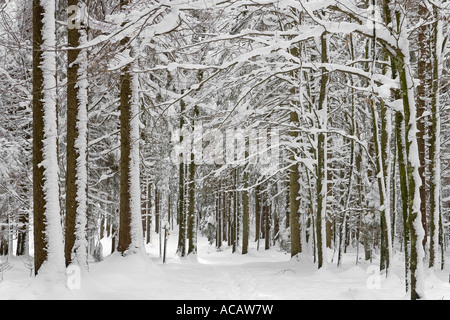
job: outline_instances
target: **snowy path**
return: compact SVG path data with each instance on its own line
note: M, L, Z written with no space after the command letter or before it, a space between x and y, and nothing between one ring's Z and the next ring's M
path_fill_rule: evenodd
M402 262L397 260L394 274L389 279L379 278L379 286L373 286L375 264L366 263L355 266L355 255L346 254L343 269L337 269L335 264L329 264L327 269L318 271L312 260L303 256L299 261L291 260L288 255L273 248L268 251L256 251L256 247L252 247L248 255L231 254L231 249L227 248L220 252L203 240L199 241L199 255L195 258L180 258L175 255L176 244L173 239L169 242L167 264L162 264L159 254L159 246L157 242L147 247L149 256L138 256L125 258L115 255L108 257L101 263L91 264L89 273L81 276L81 289L71 291L65 288L65 284L55 286L51 281L33 280L20 261L16 261L14 269L5 274L5 281L0 284L0 299L127 299L208 300L224 299L237 300L270 300L363 299L406 299L402 277ZM446 281L449 271L445 271L435 276L427 276L427 299L450 299L450 286Z

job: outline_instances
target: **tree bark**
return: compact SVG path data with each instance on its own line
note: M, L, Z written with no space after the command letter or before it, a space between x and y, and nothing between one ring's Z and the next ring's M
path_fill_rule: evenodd
M432 83L431 106L431 121L429 129L430 137L430 145L429 149L430 163L430 250L429 267L436 269L439 263L442 270L444 267L444 260L443 243L442 239L443 234L441 204L441 163L440 156L441 152L440 139L441 131L440 108L440 94L439 94L442 69L442 63L441 59L442 49L442 34L443 22L438 9L434 6L433 13L435 20L433 27L432 56ZM438 261L439 255L441 253L441 261ZM439 252L439 246L441 246L441 252Z
M120 127L121 141L121 157L120 168L121 172L120 181L120 217L118 251L124 255L131 253L136 253L143 247L142 227L140 210L141 194L140 190L139 145L140 141L139 126L138 86L137 75L133 73L132 66L128 64L121 71L120 117L121 129ZM125 37L120 43L124 51L129 50L130 55L133 55L133 48L129 37ZM129 0L121 0L120 5L122 11L131 3Z
M33 186L34 220L34 242L35 274L39 273L45 262L54 270L63 271L64 267L64 251L60 212L58 178L57 129L56 82L56 56L55 52L56 48L55 5L54 1L47 1L33 0Z
M418 54L418 68L417 72L419 79L419 84L417 87L417 115L418 119L417 126L417 140L419 152L419 158L420 162L419 173L421 181L420 192L421 204L420 208L422 219L422 223L425 233L422 244L426 249L427 235L427 216L426 193L426 165L425 161L426 153L425 154L426 144L425 138L426 132L426 118L423 117L424 113L427 109L427 102L430 98L428 93L431 89L429 83L429 74L428 70L430 67L428 62L431 58L429 54L429 50L427 42L428 25L424 24L418 29L418 43L419 47ZM422 1L418 1L418 16L425 20L428 12L427 8Z
M185 190L185 173L184 154L182 154L179 159L181 160L179 166L179 180L178 191L179 195L178 204L178 216L179 232L177 252L181 257L184 257L186 253L186 227L185 204L185 196L184 198ZM180 145L183 145L183 141L184 139L182 134L184 125L185 102L181 100L180 107L180 137L179 139Z
M290 140L293 145L292 152L289 157L291 165L289 169L289 200L290 206L288 227L290 227L291 249L291 258L302 252L300 218L299 210L300 210L300 180L299 166L297 162L296 157L299 153L297 148L294 146L300 141L297 141L299 134L295 127L299 125L298 108L300 102L294 99L298 97L298 88L292 86L290 93L293 98L291 102L291 110L289 115L292 128L289 132ZM296 46L291 49L291 54L296 57L300 57L300 49ZM291 77L295 79L299 77L295 72L291 72Z
M72 49L68 51L67 90L67 159L66 182L66 210L65 233L65 254L66 266L75 263L82 267L86 268L87 264L87 236L86 232L87 222L87 65L87 55L86 50ZM78 48L82 43L87 41L86 32L80 25L80 29L68 27L68 45L72 48ZM69 0L67 5L80 7L81 2L78 0Z
M326 262L326 232L325 228L326 224L327 194L327 163L326 159L327 155L327 133L325 131L327 127L327 88L329 79L329 75L327 69L322 69L320 93L318 105L319 121L319 127L321 130L318 135L317 154L317 217L316 222L317 246L318 268L322 268ZM328 63L328 46L327 35L326 32L321 35L321 47L322 63Z
M405 134L407 161L407 168L408 190L409 196L408 201L408 223L410 231L410 242L411 246L410 261L410 272L411 280L410 285L411 299L415 300L423 298L424 291L423 274L423 264L424 252L422 242L424 235L420 207L420 188L421 180L418 172L420 165L416 132L417 128L417 113L414 98L412 79L409 73L407 61L410 61L409 56L409 45L405 48L399 50L396 59L397 69L398 69L404 109ZM401 39L406 42L405 38ZM403 34L402 37L407 37Z
M243 200L243 210L242 227L243 231L242 240L242 254L248 254L249 234L249 196L248 192L249 182L249 172L248 174L249 166L248 162L247 164L244 168L243 178L244 182ZM246 161L248 161L249 154L246 149L245 155Z
M191 150L189 166L189 183L188 187L189 201L188 209L187 226L188 248L188 254L196 254L197 250L196 236L195 227L195 190L196 185L195 181L196 167L195 162L194 145L194 141L191 146ZM192 131L194 131L195 124L195 120L198 115L198 109L197 105L194 109L194 115L192 123Z

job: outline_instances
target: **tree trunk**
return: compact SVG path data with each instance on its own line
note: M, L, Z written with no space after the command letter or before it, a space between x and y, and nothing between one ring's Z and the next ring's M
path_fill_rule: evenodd
M46 261L48 267L47 271L56 270L63 273L65 264L63 239L60 212L57 142L57 132L56 79L56 48L55 1L47 1L33 0L33 130L33 186L34 220L34 241L35 273L39 274Z
M380 270L386 270L387 275L390 266L391 246L390 219L390 203L388 202L387 187L387 175L385 172L385 167L382 159L387 156L383 151L382 143L379 141L380 137L378 131L378 113L375 106L375 102L371 101L371 107L373 123L373 136L376 154L376 168L380 202L380 208L381 231L380 238L381 242L380 249Z
M242 240L242 254L248 254L249 234L249 196L248 192L249 182L249 175L248 171L249 169L248 163L244 168L244 178L243 176L244 183L243 200L242 198L243 204L243 210L242 227L243 231ZM246 149L245 156L247 162L248 160L249 154Z
M265 250L269 250L270 248L270 231L271 227L270 210L270 206L268 198L269 198L267 194L266 195L264 203L263 208L263 209L265 224L264 222L265 230Z
M239 209L239 205L237 187L238 183L237 179L238 175L238 168L234 168L234 182L233 203L233 215L232 222L233 226L232 227L232 253L236 252L238 243L238 235L239 231L238 229Z
M429 150L430 162L430 252L429 267L436 269L440 262L442 270L444 266L443 241L439 239L443 236L442 222L441 201L441 163L440 156L441 152L440 141L441 126L440 115L440 96L439 94L442 71L442 32L443 24L442 19L437 8L433 6L433 13L435 20L433 33L432 67L432 83L431 106L431 122L429 130L430 136L430 146ZM441 262L438 261L439 255L439 246L441 246Z
M146 218L146 244L149 244L151 240L151 226L152 218L151 220L152 208L152 185L149 181L147 188L147 199Z
M159 190L157 186L155 186L155 233L158 234L159 234L160 228L160 194Z
M186 253L186 227L185 204L185 197L184 199L185 189L184 185L185 183L185 173L184 154L181 154L179 158L181 160L179 166L179 180L178 191L179 195L178 204L178 216L179 232L177 252L181 257L184 257ZM183 141L184 139L182 134L184 125L185 102L181 100L180 107L180 137L179 139L180 145L183 145Z
M322 69L320 93L318 109L319 117L319 128L322 131L318 133L317 152L317 217L316 222L317 246L318 268L322 268L327 261L326 254L326 211L327 207L326 203L327 191L327 163L326 159L327 155L327 134L325 131L327 128L327 107L327 88L329 79L329 75L327 69ZM322 63L328 63L328 48L327 34L323 33L321 37L321 45Z
M191 150L189 168L189 183L188 187L189 201L188 209L187 226L188 248L188 254L196 254L197 250L195 224L195 176L196 170L194 149L194 144L191 145ZM194 116L192 122L192 130L194 130L195 124L195 120L198 115L198 107L194 107Z
M406 35L401 34L402 42L406 43L405 47L397 51L396 64L398 69L404 109L405 135L407 162L407 170L408 190L409 196L408 201L408 223L410 231L410 242L411 246L410 259L410 272L411 280L410 284L411 300L422 299L424 294L423 271L423 264L424 252L422 242L424 235L420 207L420 186L421 182L419 172L420 165L417 138L416 134L417 130L417 114L413 89L413 81L409 72L409 44Z
M291 164L289 171L289 196L290 208L289 215L290 219L287 223L290 228L291 250L291 258L302 252L300 218L299 210L300 210L300 180L299 166L295 157L299 154L296 144L300 143L297 141L299 134L296 128L299 124L298 109L300 102L294 99L298 97L298 87L292 87L290 93L293 98L291 102L291 110L289 115L290 119L290 124L292 128L289 132L290 140L293 146L292 148L292 152L289 156L289 160ZM300 57L300 49L295 45L291 50L291 54L296 57ZM291 77L295 79L303 75L297 75L296 72L291 72Z
M87 93L87 54L86 50L74 49L68 51L67 90L67 159L66 182L66 210L65 233L65 256L66 266L75 263L83 268L87 268L87 236L86 232L87 222L87 125L88 118L87 111L88 98ZM79 28L75 28L73 23L68 29L68 45L72 48L76 48L87 41L86 30ZM80 7L79 0L69 0L67 5Z
M259 245L259 241L261 236L261 186L258 184L255 188L255 194L254 198L255 204L255 243L256 241Z
M427 35L429 26L424 24L418 28L418 44L419 48L418 53L418 68L417 73L419 80L419 84L417 87L417 115L418 119L417 126L417 139L420 163L419 172L421 182L420 191L420 195L421 203L420 208L422 219L422 223L425 233L422 244L424 248L426 248L427 236L427 224L426 185L425 177L426 173L425 153L426 143L425 139L426 131L426 118L423 117L424 113L427 109L429 98L429 92L431 89L429 83L429 79L430 79L428 70L430 69L429 62L430 60ZM425 5L422 1L418 1L418 16L426 20L428 11Z
M28 214L24 212L19 217L19 222L21 225L18 229L17 238L17 242L16 255L19 256L26 256L29 254L28 245L28 240L29 234L28 229L29 227Z
M139 85L137 77L133 72L131 65L126 65L121 71L120 117L121 129L120 128L121 140L121 157L120 168L121 172L120 181L120 217L118 251L124 255L139 252L142 248L143 244L141 216L140 211L141 194L140 189L140 167L139 169L140 155L139 147L140 139L139 129L140 124L138 96L138 89ZM126 37L121 42L124 52L129 51L129 55L133 55L133 49L128 49L130 38ZM125 10L126 6L130 4L130 0L121 0L120 4L121 10Z

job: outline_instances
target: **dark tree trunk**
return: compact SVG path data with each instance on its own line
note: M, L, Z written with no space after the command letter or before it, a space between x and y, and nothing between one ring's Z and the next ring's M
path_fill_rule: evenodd
M300 206L300 183L299 181L300 177L299 166L296 160L296 152L299 151L294 149L292 154L288 157L291 164L289 171L289 198L290 208L289 215L290 221L286 224L290 226L291 250L291 257L295 256L302 251L300 224L300 216L299 212ZM291 106L294 110L290 110L290 122L291 126L299 126L299 120L298 113L296 109L298 105L298 101L292 101ZM299 135L295 128L289 132L292 141L296 141ZM294 47L290 52L295 56L299 56L300 54L298 47ZM290 92L292 96L298 96L297 88L293 87ZM295 72L290 75L295 77Z
M17 244L16 255L18 256L22 256L28 254L28 252L27 247L28 243L27 239L29 234L28 231L29 223L28 218L28 214L26 213L22 213L19 218L19 222L21 225L18 230L17 237Z
M185 186L184 188L185 181L185 165L183 160L181 160L179 166L179 183L178 190L179 195L178 206L178 216L179 232L177 252L181 257L184 257L186 253L186 226L185 203ZM184 119L185 105L184 101L181 101L180 106L180 132L182 132L184 125ZM183 142L183 137L180 133L180 138L179 140L181 146ZM184 154L180 155L180 159L184 159Z
M160 197L159 190L156 186L155 189L155 233L159 234L160 228Z
M76 226L77 212L80 205L79 200L77 200L78 194L77 178L78 170L77 160L80 156L76 142L80 137L79 130L77 126L80 111L79 98L79 75L80 63L78 60L81 50L77 49L68 50L67 89L67 159L66 182L66 209L65 232L65 260L66 266L71 265L72 261L76 237ZM80 44L80 33L78 28L68 28L68 46L72 48L77 48ZM68 0L68 6L78 6L78 0Z
M148 183L147 196L147 200L146 221L146 244L149 244L151 240L151 227L152 219L151 221L152 207L152 184L150 183Z
M418 43L419 47L418 54L418 68L417 72L419 79L419 84L417 88L417 116L418 120L417 125L417 140L419 151L419 158L420 162L419 173L421 181L420 192L421 204L420 209L422 216L422 223L425 234L422 243L425 249L428 235L427 221L426 184L426 163L425 159L426 155L426 143L425 139L426 133L426 118L423 118L424 112L427 111L427 107L430 96L429 94L431 90L429 72L433 68L428 64L431 59L429 52L429 48L427 41L428 25L424 24L419 27L418 38ZM424 3L420 1L418 3L418 11L419 17L426 18L428 11Z
M44 159L43 151L44 131L44 105L43 100L44 96L43 91L43 73L41 66L43 59L43 53L41 48L43 43L43 39L42 35L43 25L42 17L44 12L40 0L33 0L33 184L34 224L34 248L35 274L38 274L40 268L47 257L47 242L45 234L46 226L45 208L46 206L45 193L43 189L44 173L44 167L40 165Z
M130 187L130 156L131 152L130 147L132 142L130 134L131 130L130 122L131 120L131 101L130 101L132 93L131 84L131 78L129 66L122 68L121 81L120 112L121 131L121 139L120 186L120 217L118 251L123 254L128 250L132 242L131 235L131 208L130 204L131 200ZM127 38L121 41L121 45L126 45L129 39ZM122 0L123 3L127 1Z
M222 234L222 228L223 230L222 221L222 216L223 210L222 199L223 195L222 190L222 184L220 181L219 185L218 196L218 206L217 211L218 215L217 220L218 218L217 231L217 247L220 249L222 245L222 239L223 241Z
M265 223L264 222L265 230L265 250L269 250L270 248L270 230L271 226L270 217L270 206L268 202L268 196L266 196L266 197L263 208L264 215L264 219Z
M317 200L318 200L316 225L317 235L317 243L318 265L319 270L326 262L325 259L325 248L324 239L326 235L323 234L325 230L324 222L326 224L326 208L327 184L323 181L327 179L326 156L325 152L326 146L326 133L322 132L318 134L318 143L317 150L318 157L317 161L318 165L317 172ZM327 89L329 78L328 70L324 69L322 71L320 93L318 110L324 113L323 110L327 108L326 101ZM325 32L321 37L322 63L328 63L327 40L327 36ZM324 122L319 125L325 126L327 122L327 119L320 119Z
M261 189L260 185L257 185L255 189L255 242L257 242L260 240L261 232L261 196L260 198L261 193Z
M188 254L195 254L197 250L196 244L195 215L195 190L196 186L195 181L196 167L195 163L194 144L191 145L191 150L189 166L189 176L188 195L189 199L188 208L187 227L188 249ZM194 116L192 122L192 130L194 130L195 124L195 120L198 115L198 109L196 106L194 109Z
M242 254L247 254L248 252L249 236L249 197L248 190L249 184L248 179L249 181L249 175L247 170L249 169L247 165L244 169L244 183L243 200L242 198L243 204L243 210L242 227L243 231L242 240ZM246 153L246 160L248 160L249 154L247 150Z

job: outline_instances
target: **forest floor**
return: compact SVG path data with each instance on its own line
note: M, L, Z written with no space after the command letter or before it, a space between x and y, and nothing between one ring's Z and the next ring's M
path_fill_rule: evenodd
M356 252L350 252L344 255L344 262L341 268L337 268L335 262L332 263L333 251L328 252L328 265L319 271L309 255L303 254L298 258L290 259L290 255L274 247L269 250L257 250L256 243L251 243L249 254L231 253L231 248L225 247L220 252L204 238L200 238L198 244L198 255L194 257L180 258L175 254L177 236L173 233L168 242L167 259L164 265L159 255L158 237L153 235L153 243L147 246L147 254L124 258L116 254L108 256L101 263L90 263L89 272L82 272L76 289L70 290L60 281L30 277L30 271L22 260L15 258L8 260L13 268L3 274L3 280L0 284L0 299L45 299L52 300L63 299L104 300L109 299L182 300L325 300L408 299L404 289L404 264L400 253L396 253L394 267L389 277L379 276L377 261L356 263ZM448 261L445 270L434 273L429 270L425 270L426 282L426 300L450 299L449 271L450 267ZM110 239L103 239L104 251L106 256L110 248Z

